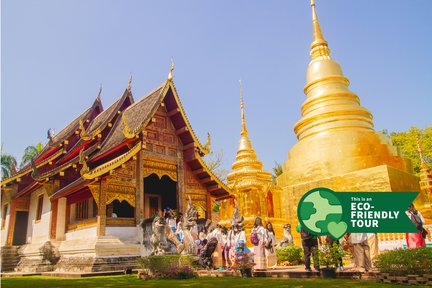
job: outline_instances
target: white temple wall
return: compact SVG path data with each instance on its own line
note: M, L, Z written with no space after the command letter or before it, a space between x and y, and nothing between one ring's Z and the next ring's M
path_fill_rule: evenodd
M46 192L44 188L40 188L31 194L30 201L29 215L27 231L27 243L33 243L44 242L49 240L49 230L51 211L51 203ZM43 194L43 202L41 219L36 221L36 217L38 201L39 196Z
M137 228L135 227L106 227L106 235L108 236L112 236L116 237L120 239L127 240L131 242L136 242L138 241L137 234Z
M86 228L80 229L78 229L74 231L67 232L65 235L66 240L78 239L85 238L92 238L97 237L97 227L95 226Z
M1 214L2 217L3 213L3 209L5 204L9 204L7 206L6 216L4 220L5 225L1 229L1 246L3 246L6 244L8 231L9 227L10 215L10 203L9 199L8 199L2 195L1 200L1 209L2 207ZM3 222L3 219L0 220Z

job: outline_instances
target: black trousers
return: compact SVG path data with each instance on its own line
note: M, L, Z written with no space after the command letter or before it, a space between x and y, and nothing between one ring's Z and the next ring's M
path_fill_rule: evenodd
M318 243L317 239L308 239L306 240L302 240L302 244L304 252L304 258L305 268L310 269L311 262L310 258L312 254L315 269L319 269L319 263L318 256L316 250L318 247Z

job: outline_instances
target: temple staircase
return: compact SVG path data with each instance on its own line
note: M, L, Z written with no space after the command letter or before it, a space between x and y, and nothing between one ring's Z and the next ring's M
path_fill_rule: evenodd
M17 266L20 260L20 257L18 253L18 250L20 246L4 246L2 247L1 248L1 272L13 272L14 270Z

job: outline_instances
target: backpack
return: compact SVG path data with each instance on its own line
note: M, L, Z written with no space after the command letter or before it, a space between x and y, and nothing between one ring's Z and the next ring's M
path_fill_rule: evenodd
M302 227L300 231L301 239L304 240L309 240L313 238L315 236L309 232Z
M259 243L259 239L257 233L254 231L252 231L250 237L250 239L251 243L255 245L256 247Z

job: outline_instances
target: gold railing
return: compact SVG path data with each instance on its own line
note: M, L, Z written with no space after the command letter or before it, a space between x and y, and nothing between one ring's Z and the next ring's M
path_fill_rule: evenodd
M398 241L405 240L406 236L406 233L378 233L379 242L380 241L384 242L387 241ZM425 238L426 242L432 242L432 225L425 225L424 227L429 233L426 239Z
M95 218L92 218L88 219L77 221L73 223L69 223L67 228L68 230L68 231L80 229L91 227L96 225L97 223L97 219Z
M128 227L135 226L135 218L107 218L106 221L106 226L119 226Z

